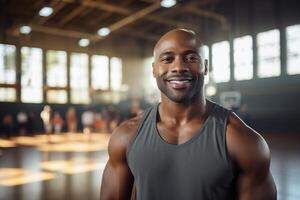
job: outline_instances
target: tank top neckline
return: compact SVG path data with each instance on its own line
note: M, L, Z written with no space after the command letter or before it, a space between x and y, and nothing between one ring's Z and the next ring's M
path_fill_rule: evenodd
M194 135L188 140L182 143L178 144L173 144L166 141L161 135L158 129L157 124L157 118L159 110L160 103L158 103L155 107L154 114L152 117L152 119L154 123L155 137L164 145L168 146L172 148L177 148L185 146L191 143L203 135L204 135L203 131L214 114L215 111L217 106L218 105L214 104L212 109L202 126L196 130Z

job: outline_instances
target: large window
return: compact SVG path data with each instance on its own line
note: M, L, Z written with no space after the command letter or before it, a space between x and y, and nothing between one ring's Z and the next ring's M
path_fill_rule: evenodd
M43 99L42 88L42 49L38 48L22 47L21 50L21 56L22 60L21 65L21 101L23 102L34 103L41 103Z
M253 54L252 41L252 37L248 35L249 36L245 36L234 39L234 76L235 80L248 80L253 78Z
M13 87L13 85L11 85L16 83L16 65L15 61L16 47L12 45L10 45L0 44L0 84L3 84L3 87L0 88L0 101L15 101L16 99L16 89L14 88L10 88L10 86Z
M281 72L280 61L280 37L279 30L275 29L257 34L257 38L258 58L258 77L262 78L269 77L274 77L279 76Z
M70 80L71 98L71 102L74 103L89 103L90 99L89 97L88 76L88 56L87 54L79 53L73 53L71 54L70 63Z
M300 25L294 25L286 28L287 46L287 74L291 75L294 74L300 74Z
M217 83L224 82L228 82L230 79L230 55L229 53L230 49L229 42L227 41L221 41L223 42L216 43L212 45L212 66L213 64L212 70L212 74L215 82Z
M67 84L67 56L65 51L55 51L51 50L47 52L47 85L49 88L47 91L47 101L50 103L66 103L67 101L67 94L66 90Z
M98 89L105 90L109 89L109 59L107 56L97 55L93 55L91 59L91 80L92 88L97 90Z
M111 89L117 91L121 89L122 83L122 61L121 59L116 57L112 57L110 61L110 65L111 73L110 75L111 79Z

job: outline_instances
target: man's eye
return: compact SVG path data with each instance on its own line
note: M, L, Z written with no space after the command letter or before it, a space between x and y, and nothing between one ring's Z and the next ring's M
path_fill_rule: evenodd
M168 63L172 61L172 57L164 57L160 60L164 63Z
M192 56L187 56L187 61L192 62L198 62L199 61L199 57L195 55L190 55Z

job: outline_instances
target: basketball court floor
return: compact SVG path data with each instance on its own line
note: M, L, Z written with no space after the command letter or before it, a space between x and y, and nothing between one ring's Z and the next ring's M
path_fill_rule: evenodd
M108 158L107 153L107 147L110 134L105 134L93 133L89 135L85 135L81 133L64 133L66 134L46 136L48 135L25 136L17 137L10 139L0 139L0 199L11 200L63 200L67 199L78 200L95 200L100 198L100 188L102 173L106 162ZM271 148L272 156L271 168L277 187L279 200L300 200L300 136L297 134L263 134Z

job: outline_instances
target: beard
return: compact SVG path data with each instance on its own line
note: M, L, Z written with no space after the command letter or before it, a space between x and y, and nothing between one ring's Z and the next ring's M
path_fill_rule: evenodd
M202 92L204 83L204 75L199 73L186 72L184 73L179 73L170 75L164 74L156 78L157 85L160 91L170 100L177 103L187 103L192 101L198 97ZM175 77L178 78L191 78L190 84L188 87L180 89L175 89L171 87L168 81L168 79L173 78Z

